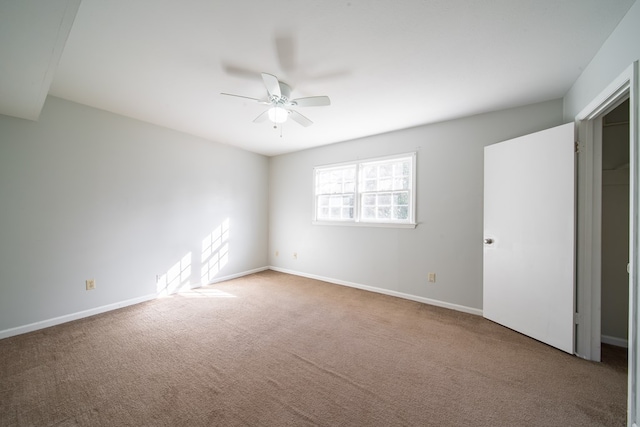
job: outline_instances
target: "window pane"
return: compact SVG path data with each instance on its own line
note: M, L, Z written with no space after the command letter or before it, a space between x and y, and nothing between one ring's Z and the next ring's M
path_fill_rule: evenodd
M379 166L379 176L382 177L388 177L392 176L393 170L393 164L383 164Z
M399 177L406 177L410 175L410 162L408 161L402 161L394 164L394 176Z
M319 172L318 175L318 182L322 184L332 181L330 179L330 173L326 172Z
M321 194L329 194L331 191L331 187L332 187L331 183L323 183L325 184L321 184L318 193Z
M375 219L375 213L376 211L374 207L365 207L363 211L363 217L366 219Z
M378 184L378 190L381 191L387 191L392 189L392 185L393 181L392 179L381 179Z
M394 205L408 205L409 197L408 192L397 192L399 193L394 193Z
M375 205L376 203L376 195L374 194L365 194L363 198L363 204L366 205Z
M394 181L393 185L393 189L396 190L408 189L408 178L395 178Z
M380 219L387 219L391 218L391 208L389 207L379 207L377 210L377 218Z
M397 206L395 207L394 208L394 219L400 220L404 220L408 219L408 206Z
M381 205L388 206L386 205L391 205L391 194L387 193L383 194L378 195L378 204Z
M367 178L377 178L377 167L375 166L365 166L364 171L364 176Z
M355 166L350 166L342 171L344 171L344 179L352 181L355 180L356 168Z

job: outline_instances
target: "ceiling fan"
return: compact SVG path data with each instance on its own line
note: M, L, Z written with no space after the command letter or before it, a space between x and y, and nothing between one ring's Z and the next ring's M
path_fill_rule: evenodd
M276 125L283 123L289 118L303 126L310 126L313 122L309 119L295 110L290 108L295 107L326 106L330 105L330 99L326 96L316 96L293 99L290 99L291 87L285 83L279 81L276 76L266 73L261 73L262 78L267 91L268 99L260 99L239 95L227 93L221 93L222 95L238 97L252 100L263 105L269 105L269 108L262 113L253 120L254 123L263 122L268 119Z

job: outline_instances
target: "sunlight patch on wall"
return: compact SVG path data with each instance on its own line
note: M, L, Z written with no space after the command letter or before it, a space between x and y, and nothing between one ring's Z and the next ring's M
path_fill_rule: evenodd
M201 263L202 267L201 272L201 284L204 285L210 284L213 280L228 262L229 250L229 241L230 223L229 218L227 218L207 236L203 239L202 244Z
M156 289L159 297L167 296L182 290L186 291L190 289L190 284L192 257L192 253L190 252L184 256L164 274L158 278Z

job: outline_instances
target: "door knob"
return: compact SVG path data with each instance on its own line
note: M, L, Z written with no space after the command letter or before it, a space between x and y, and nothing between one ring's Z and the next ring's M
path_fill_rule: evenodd
M492 238L485 238L484 241L485 244L489 245L494 243L494 239Z

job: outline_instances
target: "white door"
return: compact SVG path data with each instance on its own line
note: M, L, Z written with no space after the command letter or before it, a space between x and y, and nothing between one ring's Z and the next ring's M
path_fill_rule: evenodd
M570 123L555 128L485 147L484 174L484 246L483 269L483 315L488 319L569 353L574 354L575 172L574 123Z

